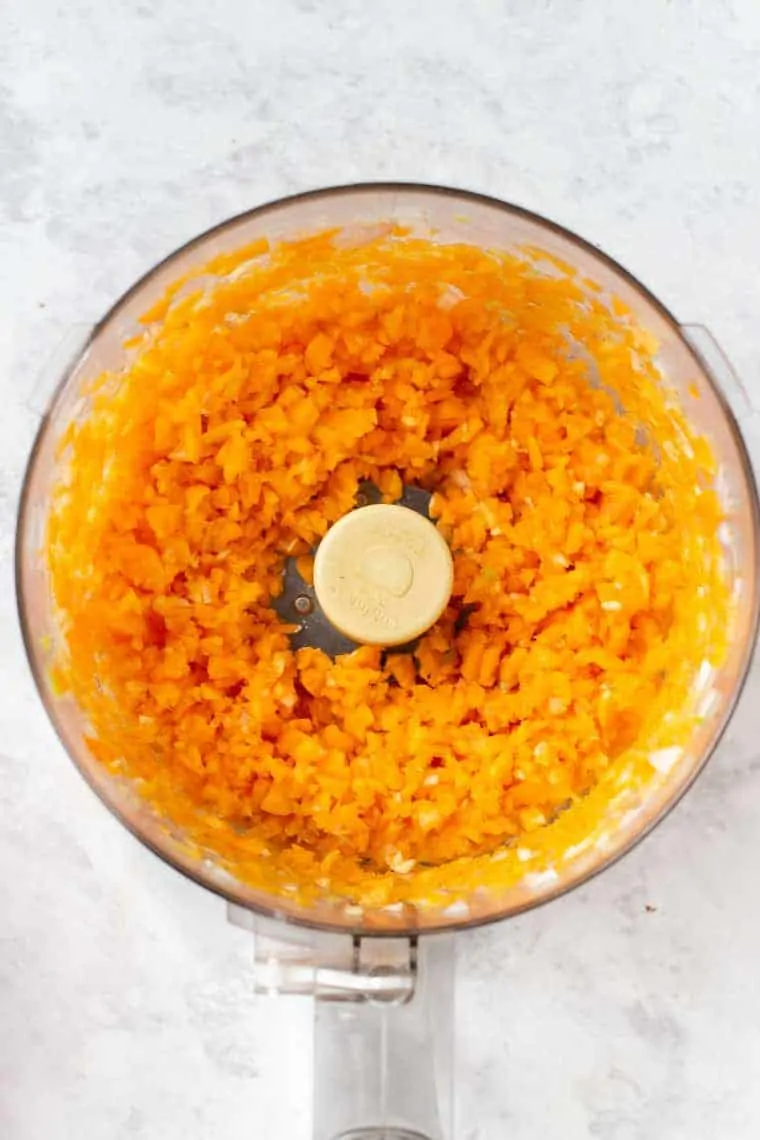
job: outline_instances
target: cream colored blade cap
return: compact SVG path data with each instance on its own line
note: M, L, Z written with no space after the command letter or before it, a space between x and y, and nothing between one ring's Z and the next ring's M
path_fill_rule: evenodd
M409 508L398 505L376 504L357 509L344 516L329 530L317 549L314 567L314 586L318 602L329 621L345 635L358 643L387 646L404 644L424 633L440 616L448 603L453 583L453 564L449 547L433 523Z

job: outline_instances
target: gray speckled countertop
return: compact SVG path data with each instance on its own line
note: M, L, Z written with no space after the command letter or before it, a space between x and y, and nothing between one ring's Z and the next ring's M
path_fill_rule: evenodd
M257 1001L252 995L249 940L226 923L222 905L161 866L106 814L66 760L35 698L17 634L11 571L12 532L20 474L36 423L28 397L66 330L97 315L157 258L213 222L277 195L321 184L392 177L464 185L531 206L593 239L651 286L680 317L709 323L760 405L760 8L755 0L640 0L635 5L591 0L426 0L370 4L357 0L164 0L131 4L10 0L0 14L0 575L0 1135L5 1140L90 1137L94 1140L307 1140L309 1133L309 1003ZM457 1140L750 1140L760 1134L760 925L757 878L760 861L760 677L755 673L720 753L678 811L626 861L563 901L512 922L461 938L458 984Z

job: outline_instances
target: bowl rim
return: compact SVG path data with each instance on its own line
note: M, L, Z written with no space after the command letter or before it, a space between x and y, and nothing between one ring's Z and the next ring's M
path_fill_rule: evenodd
M197 247L253 218L262 218L286 206L347 194L360 195L396 191L446 197L489 207L548 229L605 264L647 302L673 331L707 381L721 409L740 460L752 516L752 538L756 559L760 554L760 501L754 470L736 417L713 372L684 335L683 328L672 312L638 278L598 246L564 226L528 208L476 191L413 181L388 180L340 184L285 195L230 216L170 251L137 279L88 330L88 334L63 369L41 415L24 471L16 518L14 560L16 606L26 657L39 697L63 749L91 789L112 815L142 844L170 868L229 903L265 918L324 933L361 937L411 938L473 929L510 919L568 894L587 883L630 853L674 810L704 770L720 744L745 687L755 651L760 623L760 590L754 590L752 618L734 687L709 746L683 781L657 811L622 846L567 881L502 912L472 918L452 916L450 921L419 925L396 925L375 929L356 922L322 921L281 910L274 895L270 906L239 897L231 885L212 881L202 872L202 863L193 864L143 833L95 781L66 745L34 648L28 619L24 575L24 542L32 476L38 456L57 405L69 381L98 335L154 276Z

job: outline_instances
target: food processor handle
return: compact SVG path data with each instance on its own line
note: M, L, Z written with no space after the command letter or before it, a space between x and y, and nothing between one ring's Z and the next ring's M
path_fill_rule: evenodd
M256 992L264 995L299 994L314 999L314 1140L453 1140L453 1049L455 949L454 935L428 935L417 938L366 935L326 934L266 919L240 908L230 906L229 920L254 932Z
M406 1001L396 1004L371 999L352 1003L318 1000L315 1007L314 1068L314 1140L452 1140L453 1076L454 947L452 935L423 940L418 946L414 990Z
M94 324L90 322L76 322L66 328L54 345L45 355L44 351L33 373L29 387L24 392L23 403L38 419L45 415L56 395L65 385L74 366L79 366L86 356L94 331Z
M707 326L697 323L682 323L679 328L698 360L713 379L730 405L736 417L740 420L759 414L754 406L747 389L716 337Z
M681 332L696 358L723 396L740 427L741 435L749 457L756 471L760 472L760 410L753 401L747 388L713 333L706 326L695 323L680 324Z

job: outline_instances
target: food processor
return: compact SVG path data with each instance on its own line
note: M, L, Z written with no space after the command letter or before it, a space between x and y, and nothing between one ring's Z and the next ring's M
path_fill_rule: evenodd
M736 417L743 415L743 391L712 335L702 326L680 324L653 295L616 263L584 240L529 211L476 194L422 185L368 184L305 193L248 211L212 229L160 262L120 299L63 364L41 422L25 478L17 535L17 586L20 617L28 656L42 700L62 743L94 791L123 824L166 863L226 900L231 921L254 935L255 985L260 993L300 994L315 999L314 1140L450 1140L452 1133L453 1002L456 932L512 916L557 897L612 864L660 821L686 791L713 752L732 714L750 663L758 624L758 497L751 466ZM694 436L706 438L715 460L714 486L722 507L720 542L731 605L726 652L719 667L696 670L693 688L694 727L687 747L653 754L646 779L620 779L586 837L538 868L527 851L524 876L502 884L496 878L436 895L425 905L412 902L360 906L325 892L307 901L245 881L156 812L129 781L100 763L87 746L85 717L70 695L60 695L50 675L61 637L44 551L51 498L60 473L60 441L69 425L87 418L97 377L124 368L141 318L180 280L204 287L197 268L264 239L272 244L327 230L359 249L390 223L435 243L460 243L487 250L529 250L546 263L546 272L569 271L595 296L626 311L651 336L663 381L676 393ZM394 638L329 603L341 538L337 524L315 572L315 590L293 572L278 603L313 644L338 652L341 638L391 644ZM432 553L433 595L416 603L427 607L421 625L402 623L403 641L430 625L446 600L446 551ZM399 505L368 510L406 511L414 530L427 510L408 487ZM383 573L405 593L406 556L391 552ZM395 514L387 526L408 525ZM369 539L353 536L354 548ZM417 540L410 529L406 549Z

